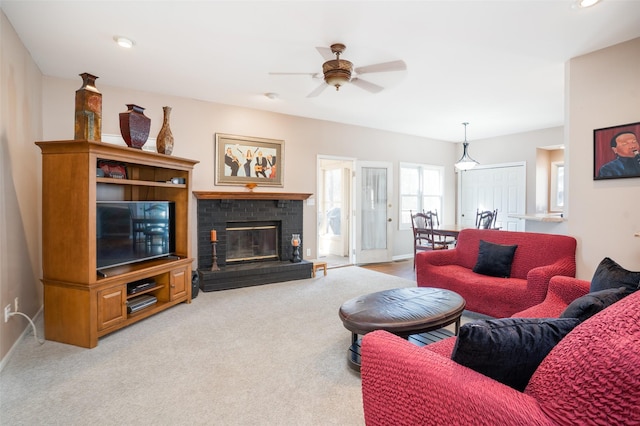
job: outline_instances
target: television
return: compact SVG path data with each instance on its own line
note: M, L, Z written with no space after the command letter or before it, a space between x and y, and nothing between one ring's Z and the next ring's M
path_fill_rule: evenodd
M97 270L172 255L175 249L175 203L168 201L98 201L96 212L96 244Z

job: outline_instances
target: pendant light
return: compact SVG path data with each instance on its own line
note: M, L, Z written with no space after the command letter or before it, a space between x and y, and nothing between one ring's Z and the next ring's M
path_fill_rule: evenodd
M470 157L468 153L468 147L469 143L467 141L466 130L468 122L461 123L465 126L465 135L463 145L463 154L461 158L455 163L455 167L459 170L468 170L474 167L479 163L475 160Z

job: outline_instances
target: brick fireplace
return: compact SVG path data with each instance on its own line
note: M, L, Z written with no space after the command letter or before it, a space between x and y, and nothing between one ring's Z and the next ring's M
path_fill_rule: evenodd
M204 291L213 291L307 278L311 277L312 263L304 260L297 263L291 262L293 250L291 243L291 234L302 234L303 222L303 202L312 194L251 192L208 192L194 191L197 201L198 272L200 280L200 288ZM212 229L216 231L218 241L216 247L218 271L211 271L212 263L212 254L211 233Z

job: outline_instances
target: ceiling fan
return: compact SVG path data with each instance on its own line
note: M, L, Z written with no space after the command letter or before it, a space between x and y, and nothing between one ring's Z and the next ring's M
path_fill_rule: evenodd
M360 78L359 75L368 73L398 71L406 70L406 65L404 61L400 60L353 68L353 63L347 60L340 59L340 55L345 51L346 45L339 43L334 43L329 48L323 47L315 47L318 51L327 61L323 63L323 67L322 75L325 81L310 93L307 97L316 97L321 93L329 86L334 86L337 92L345 83L350 83L372 93L377 93L383 90L383 87ZM270 72L269 75L310 75L314 78L320 78L321 73L302 73Z

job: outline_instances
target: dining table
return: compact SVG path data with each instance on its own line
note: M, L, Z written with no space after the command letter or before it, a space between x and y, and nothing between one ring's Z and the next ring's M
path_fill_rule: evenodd
M456 239L462 229L469 228L469 226L465 226L460 224L445 224L434 227L433 231L435 235L439 235L445 237L452 237Z

